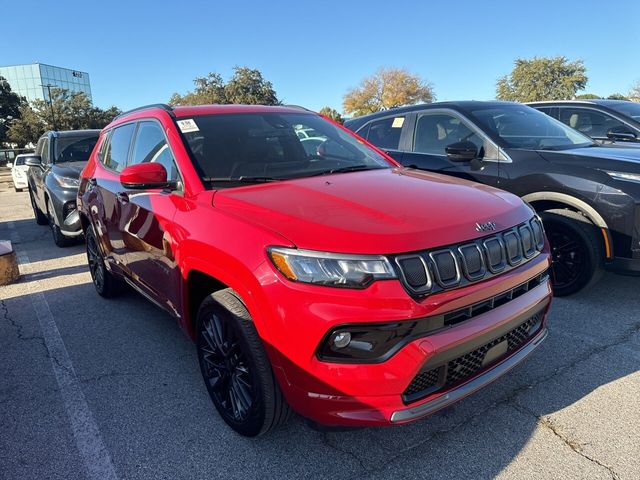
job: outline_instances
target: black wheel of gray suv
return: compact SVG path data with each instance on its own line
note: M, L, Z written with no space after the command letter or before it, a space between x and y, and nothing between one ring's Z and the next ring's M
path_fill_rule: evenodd
M540 216L543 221L547 237L549 241L552 254L551 277L554 294L558 296L567 296L589 287L596 283L603 274L604 245L598 228L582 215L572 211L559 209L542 212Z
M118 294L121 290L122 282L111 273L107 269L94 233L92 227L89 227L85 233L86 241L87 256L90 272L94 286L98 294L106 298L110 298Z
M273 373L263 345L247 309L231 289L226 289L214 293L205 299L199 310L197 320L197 348L200 367L207 390L217 410L225 422L238 433L251 437L263 434L286 422L291 411L282 394Z
M37 207L33 194L29 188L29 192L30 200L34 215L36 222L39 225L46 225L48 224L48 220L46 215Z

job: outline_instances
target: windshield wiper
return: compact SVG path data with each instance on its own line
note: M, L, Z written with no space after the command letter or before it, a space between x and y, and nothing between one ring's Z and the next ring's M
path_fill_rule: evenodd
M363 165L354 165L337 168L332 169L316 173L308 176L317 176L328 175L338 173L345 173L359 171L371 170L382 169L386 167L375 167L367 165L361 164Z
M283 178L270 177L262 176L242 176L238 177L206 177L202 178L203 181L213 183L265 183L286 180Z

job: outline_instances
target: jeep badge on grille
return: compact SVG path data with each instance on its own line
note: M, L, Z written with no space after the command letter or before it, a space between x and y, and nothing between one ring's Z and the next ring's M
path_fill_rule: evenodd
M476 223L476 229L478 232L482 232L493 231L496 229L496 223L492 221L488 221L490 222L480 223Z

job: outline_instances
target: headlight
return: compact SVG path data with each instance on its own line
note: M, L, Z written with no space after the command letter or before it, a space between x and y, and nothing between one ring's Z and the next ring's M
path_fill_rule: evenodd
M54 173L52 175L54 180L62 187L65 188L71 188L78 187L79 185L79 180L75 178L72 178L58 175Z
M268 251L269 257L276 267L284 276L293 281L336 287L363 289L376 280L397 278L391 264L385 256L338 254L279 247L270 247Z
M620 180L636 182L640 183L640 174L629 173L612 171L605 171L608 175L615 179Z

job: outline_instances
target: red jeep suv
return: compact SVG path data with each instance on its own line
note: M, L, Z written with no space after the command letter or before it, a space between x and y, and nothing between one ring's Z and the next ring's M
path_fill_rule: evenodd
M172 315L196 343L201 372L212 401L226 423L245 436L259 435L284 422L292 409L317 424L329 426L362 426L400 424L426 416L472 393L502 375L538 347L547 334L545 319L552 297L547 273L551 259L541 223L531 208L514 195L484 185L402 167L379 150L332 121L302 108L225 105L170 107L155 104L122 114L104 129L82 176L77 202L86 239L89 267L97 293L111 298L124 282Z

